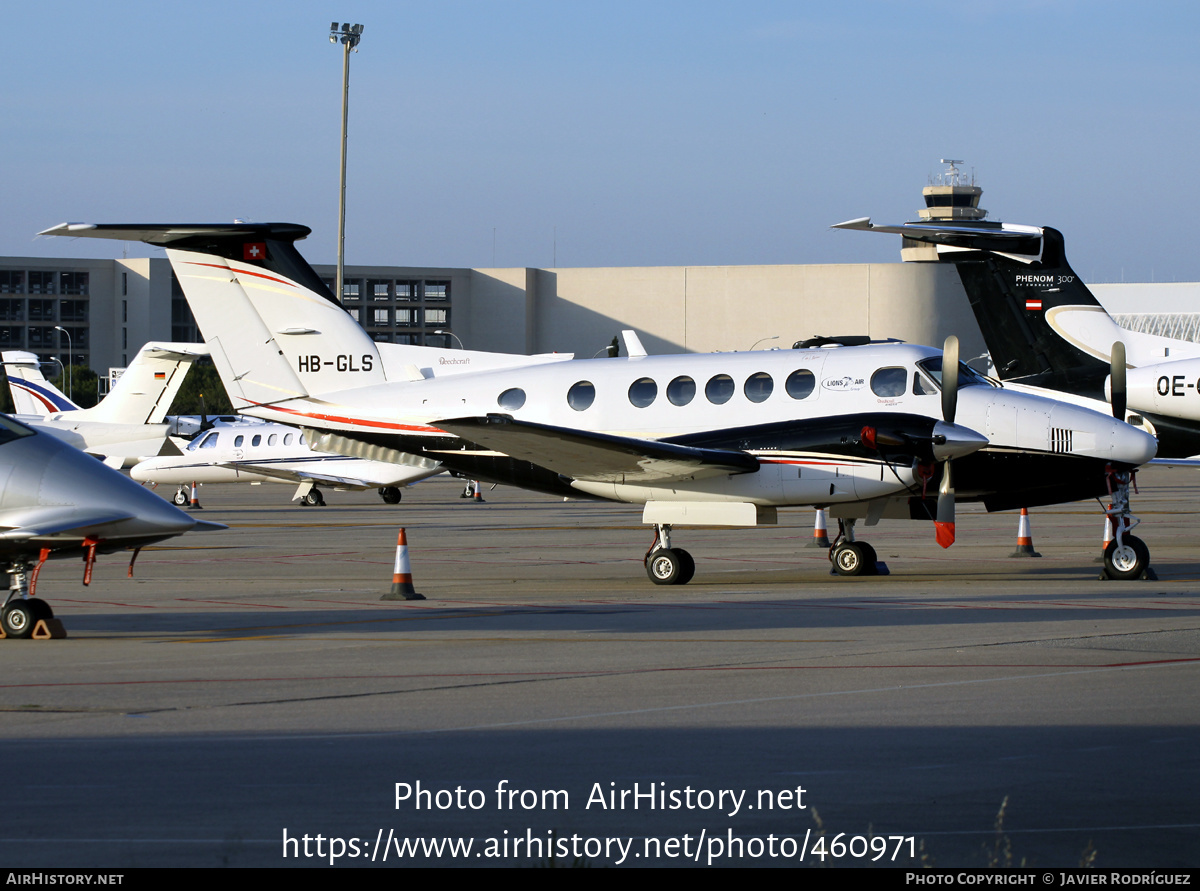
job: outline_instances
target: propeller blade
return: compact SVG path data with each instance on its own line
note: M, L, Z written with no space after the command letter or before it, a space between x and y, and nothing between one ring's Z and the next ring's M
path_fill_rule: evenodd
M959 343L957 337L952 335L947 337L944 345L943 354L941 382L942 390L942 409L943 419L949 423L954 423L955 417L958 393L959 361Z
M944 548L950 547L955 541L955 494L952 481L951 470L952 462L948 459L944 465L942 478L939 490L935 523L935 532L937 543Z
M1126 362L1126 349L1123 341L1115 341L1111 353L1110 399L1113 417L1124 422L1127 407Z

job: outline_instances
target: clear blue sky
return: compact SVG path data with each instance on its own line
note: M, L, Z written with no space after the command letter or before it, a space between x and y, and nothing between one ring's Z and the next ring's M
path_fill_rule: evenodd
M58 222L296 221L315 229L301 248L314 263L335 258L341 55L326 39L332 17L366 25L361 51L352 57L347 259L353 263L484 266L500 266L550 266L557 226L557 259L564 266L850 262L898 259L896 239L827 230L828 224L866 214L883 223L912 218L940 157L962 158L974 169L994 218L1061 228L1075 269L1087 280L1200 280L1192 219L1200 190L1194 147L1200 143L1200 8L1196 4L962 0L955 2L440 2L84 2L48 0L5 7L3 169L0 255L111 256L121 245L31 237Z

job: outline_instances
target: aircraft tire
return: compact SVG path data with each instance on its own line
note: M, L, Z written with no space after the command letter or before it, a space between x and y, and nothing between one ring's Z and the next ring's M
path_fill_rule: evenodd
M0 617L5 634L11 638L27 638L31 636L38 620L37 609L30 600L14 600L5 606Z
M854 543L863 551L864 568L861 574L866 575L878 575L877 566L878 558L877 553L872 545L864 541L859 541Z
M670 585L679 584L684 562L675 550L660 548L651 553L646 561L646 570L649 578L655 585Z
M382 500L388 504L397 504L401 502L402 498L402 494L399 487L390 486L379 488L378 492Z
M674 584L683 585L689 583L694 576L696 567L695 561L688 551L681 549L674 549L681 562L681 569L677 580Z
M1149 566L1150 556L1148 548L1142 540L1132 535L1123 536L1123 544L1119 548L1115 539L1106 547L1104 555L1105 574L1111 579L1126 580L1139 578Z
M184 506L190 503L190 498L188 493L181 489L176 491L172 498L172 502L177 506Z
M305 505L312 506L325 506L325 502L322 494L319 489L313 488L305 495L303 501Z
M860 543L850 543L838 547L833 553L833 563L836 574L847 576L863 575L867 573L867 562L863 547Z

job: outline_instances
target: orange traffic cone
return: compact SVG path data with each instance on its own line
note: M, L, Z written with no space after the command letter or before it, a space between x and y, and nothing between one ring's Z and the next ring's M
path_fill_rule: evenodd
M830 546L827 530L827 509L816 509L816 515L813 536L807 547L812 548L821 548L828 549Z
M394 566L393 581L389 593L382 596L380 600L426 600L424 596L416 592L413 585L405 530L402 526L399 531Z
M474 490L473 503L486 503L482 496L480 481L476 480L474 482Z
M1111 518L1106 514L1104 520L1104 527L1101 551L1101 555L1096 558L1094 562L1103 563L1105 554L1109 544L1113 540L1114 534L1114 530Z
M197 510L202 509L198 499L198 491L196 482L194 480L191 486L189 510Z
M1018 530L1018 537L1017 548L1009 557L1041 557L1042 555L1034 550L1027 508L1021 508Z

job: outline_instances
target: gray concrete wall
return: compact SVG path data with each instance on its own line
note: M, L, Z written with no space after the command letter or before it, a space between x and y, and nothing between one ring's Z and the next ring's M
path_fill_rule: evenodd
M521 270L477 270L469 300L473 347L517 352L571 352L587 358L604 348L621 328L635 328L651 353L701 352L749 349L760 340L759 348L790 347L795 341L817 335L867 334L879 339L890 337L939 346L950 333L959 336L965 359L982 353L985 347L954 269L936 264L896 264L601 268L525 270L525 319L514 318L522 303L516 291ZM525 349L514 348L523 325Z

